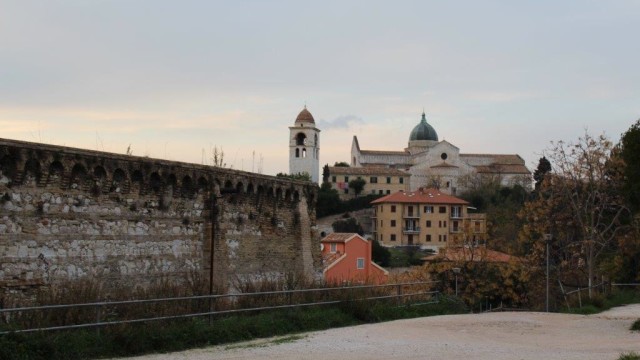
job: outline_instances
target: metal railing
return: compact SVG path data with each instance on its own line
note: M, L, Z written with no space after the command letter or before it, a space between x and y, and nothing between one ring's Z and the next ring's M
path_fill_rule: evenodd
M397 305L412 305L438 302L440 292L435 289L436 281L390 284L349 286L232 294L161 298L153 299L116 301L10 308L0 309L0 334L92 328L98 329L108 326L203 317L207 317L211 320L213 316L238 313L341 304L356 301L373 301L388 300ZM144 314L154 314L151 316L141 316ZM187 309L181 312L180 308ZM62 313L55 314L56 310Z

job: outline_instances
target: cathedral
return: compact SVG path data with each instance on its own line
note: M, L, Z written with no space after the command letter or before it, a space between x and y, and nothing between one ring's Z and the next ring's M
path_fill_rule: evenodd
M408 147L400 151L364 150L360 148L357 137L354 135L351 150L351 167L357 168L364 167L384 169L391 168L406 171L409 175L408 191L414 191L422 187L434 187L453 195L460 193L484 180L496 181L505 186L521 185L527 187L531 186L531 173L526 166L523 158L516 154L469 154L461 153L459 148L445 140L439 141L437 132L427 121L424 111L420 121L409 134Z
M330 167L328 180L344 199L357 196L356 189L349 189L349 181L355 179L363 179L365 183L364 188L358 190L360 194L388 194L400 191L414 191L420 188L436 188L451 195L461 194L465 189L471 188L484 181L493 181L505 186L521 185L527 188L531 186L531 173L525 165L524 159L516 154L469 154L461 153L459 148L444 140L440 141L436 131L427 121L424 111L420 120L409 134L408 145L405 149L397 151L375 150L364 150L360 148L357 136L353 137L350 158L350 167ZM313 182L319 182L319 136L320 130L316 127L314 118L305 106L290 128L289 147L289 174L308 173Z

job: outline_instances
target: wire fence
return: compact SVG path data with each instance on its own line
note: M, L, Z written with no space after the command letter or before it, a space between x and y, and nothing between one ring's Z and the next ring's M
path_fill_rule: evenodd
M439 301L440 292L436 289L437 281L334 287L291 290L162 298L151 299L51 305L0 309L0 334L92 328L99 332L100 328L128 324L145 323L183 319L208 317L211 322L215 316L231 314L285 309L344 304L359 302L386 301L395 306L435 303Z

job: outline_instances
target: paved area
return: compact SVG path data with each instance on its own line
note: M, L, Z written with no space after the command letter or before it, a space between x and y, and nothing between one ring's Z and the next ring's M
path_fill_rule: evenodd
M621 353L633 351L640 353L640 332L632 332L628 329L634 321L640 318L640 305L629 305L591 316L524 312L476 314L440 316L397 321L335 329L282 338L266 339L244 343L191 350L178 353L151 355L133 358L139 360L171 360L178 359L201 360L226 359L276 359L280 360L307 359L385 359L477 359L496 360L531 359L596 360L617 359Z

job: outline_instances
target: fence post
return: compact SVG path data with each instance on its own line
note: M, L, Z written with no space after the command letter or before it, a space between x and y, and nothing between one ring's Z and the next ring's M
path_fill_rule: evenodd
M397 287L397 302L398 306L402 305L403 300L402 297L402 289L401 285L398 284L396 287Z
M578 289L578 293L579 307L582 308L581 294L581 290L583 289L579 288Z
M101 318L102 306L103 305L99 304L96 307L96 323L100 323L101 322ZM96 331L99 338L101 331L101 326L96 326Z

